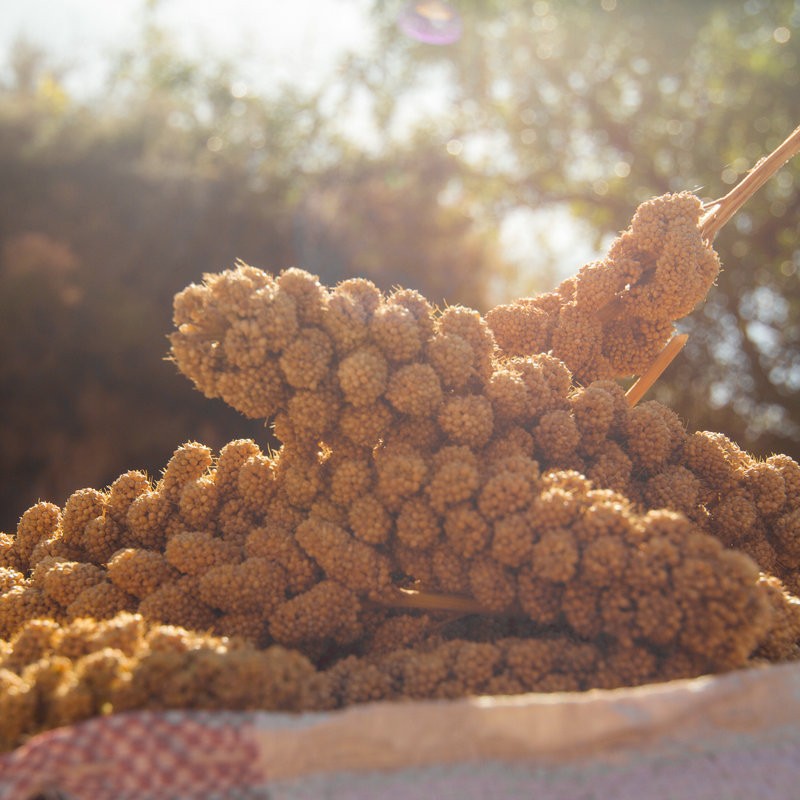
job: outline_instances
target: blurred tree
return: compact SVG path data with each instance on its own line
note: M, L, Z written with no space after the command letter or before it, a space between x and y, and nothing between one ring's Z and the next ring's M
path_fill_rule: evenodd
M18 46L0 95L0 528L7 529L39 495L59 501L79 486L101 486L131 466L157 471L178 443L195 437L216 447L234 436L266 437L266 431L198 395L164 358L174 291L240 258L272 270L298 263L330 282L365 274L383 288L398 284L417 288L436 302L463 302L483 309L519 290L544 291L556 280L547 251L537 249L525 274L515 276L499 252L497 231L510 214L527 209L576 240L591 230L598 253L646 197L687 188L718 197L795 126L800 72L800 7L792 0L658 4L655 0L460 0L463 36L458 43L441 48L409 40L395 26L400 3L375 3L376 49L349 57L317 93L282 85L262 97L240 82L234 64L180 55L148 4L139 40L117 55L108 90L100 104L79 104L64 91L63 72L30 46ZM771 181L716 240L726 268L706 304L681 324L692 335L686 351L661 381L657 392L694 427L724 431L755 452L783 451L800 456L800 345L798 269L800 265L800 166L796 162Z
M405 37L395 25L398 4L374 3L373 15L380 32L382 63L354 59L349 66L353 84L369 86L375 97L374 115L381 130L392 131L427 91L440 98L439 115L426 113L425 126L443 131L442 141L457 141L463 181L479 181L486 212L497 217L517 206L541 211L561 208L594 227L598 252L612 233L625 228L637 204L652 195L689 188L708 199L722 195L763 155L770 151L797 125L800 84L800 4L794 0L748 0L742 3L639 0L511 0L502 3L452 2L461 11L464 34L458 43L444 47L428 46ZM687 420L692 428L722 430L756 453L779 451L800 455L800 281L800 158L767 185L722 232L715 243L725 268L706 305L681 324L690 334L689 347L661 381L659 395Z
M232 64L183 58L148 12L140 40L117 58L104 102L84 105L69 98L45 54L21 45L8 82L0 90L0 530L12 529L19 515L40 496L62 503L74 488L106 485L126 469L143 468L156 475L178 444L196 438L216 448L239 435L269 440L261 425L246 421L219 401L210 404L165 360L173 294L205 273L231 266L237 258L274 271L297 264L318 273L326 284L364 273L385 289L402 282L439 299L481 305L486 272L499 263L493 232L475 220L466 199L445 196L460 167L452 158L434 154L424 142L411 142L390 157L377 157L347 140L338 129L339 106L318 95L280 86L267 97L258 96L236 79Z
M462 192L448 200L448 186L460 183L458 165L444 152L428 144L412 145L382 158L362 160L323 175L304 199L297 218L303 229L299 245L300 263L337 281L354 274L368 278L385 290L398 285L418 289L435 304L458 302L485 310L487 306L487 282L509 268L501 259L495 238L485 221L480 224L468 210L469 204Z

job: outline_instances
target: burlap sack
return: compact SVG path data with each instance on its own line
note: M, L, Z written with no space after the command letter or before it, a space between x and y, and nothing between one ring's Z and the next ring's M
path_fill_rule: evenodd
M41 735L0 760L0 796L5 800L64 797L91 800L202 798L343 799L370 798L535 798L539 800L587 800L591 798L713 800L800 798L800 664L789 664L673 683L611 691L478 698L448 702L375 703L328 714L293 715L264 713L140 712L101 718Z

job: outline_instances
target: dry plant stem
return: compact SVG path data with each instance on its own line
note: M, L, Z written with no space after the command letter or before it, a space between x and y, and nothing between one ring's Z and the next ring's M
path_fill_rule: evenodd
M484 615L492 613L472 598L453 594L438 594L429 592L403 589L399 589L394 592L385 594L373 601L379 605L394 608L414 609L430 611L448 611L469 614L480 614Z
M704 205L706 212L701 221L701 229L708 242L712 242L719 231L752 195L756 193L788 160L800 152L800 125L773 152L761 159L735 187L723 197Z
M626 393L626 399L630 407L634 407L642 398L683 348L688 340L688 334L680 334L672 337L647 370L629 389Z

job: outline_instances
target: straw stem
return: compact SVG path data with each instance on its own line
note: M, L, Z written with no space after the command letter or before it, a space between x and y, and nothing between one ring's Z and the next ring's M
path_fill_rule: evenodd
M758 161L742 180L722 198L709 202L703 206L706 212L700 222L703 235L708 242L712 242L719 231L753 194L757 192L787 161L800 152L800 125L774 150Z
M377 604L388 607L395 608L415 609L431 611L444 611L457 612L463 614L480 614L484 615L494 613L488 610L473 598L454 594L441 594L423 591L404 589L400 589L373 599Z
M688 340L688 334L680 334L672 337L668 343L656 357L645 373L641 375L626 393L626 398L630 407L634 407L659 378L669 365L683 348Z

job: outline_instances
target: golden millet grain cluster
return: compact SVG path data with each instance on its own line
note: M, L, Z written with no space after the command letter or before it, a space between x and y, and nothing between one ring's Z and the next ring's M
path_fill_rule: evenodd
M220 397L246 415L271 420L281 449L266 452L250 439L230 442L217 455L194 441L177 449L157 482L134 470L103 491L80 489L61 507L42 501L24 513L14 534L0 534L0 750L41 730L100 713L133 708L329 709L366 700L460 696L613 687L690 676L800 656L800 467L785 455L758 462L721 434L688 432L673 411L653 401L631 408L615 378L641 370L668 338L672 323L704 296L718 269L717 257L699 235L699 201L684 193L645 203L602 265L590 265L552 295L497 308L486 316L458 305L439 312L414 290L383 294L368 280L353 279L330 289L299 268L272 275L244 264L206 279L176 295L172 355L177 365L208 397Z
M658 197L639 205L628 230L615 240L604 260L585 265L577 274L561 283L554 292L492 309L486 317L500 347L510 355L550 351L566 363L577 380L582 382L641 374L673 335L673 322L687 315L706 295L721 269L716 252L700 233L701 202L693 193L685 192Z

